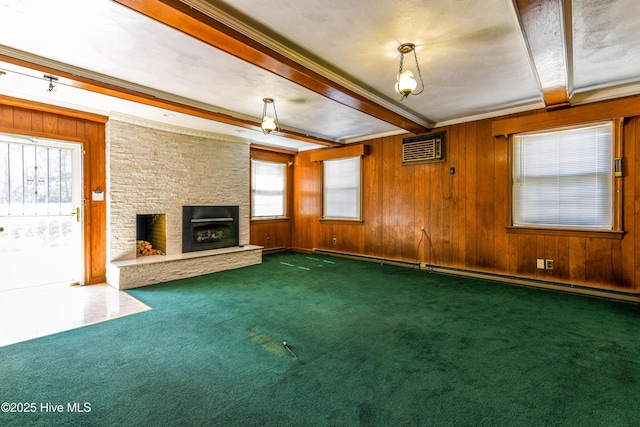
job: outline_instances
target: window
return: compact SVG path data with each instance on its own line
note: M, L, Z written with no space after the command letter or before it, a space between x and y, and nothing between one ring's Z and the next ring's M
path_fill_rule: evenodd
M323 218L348 219L360 219L361 197L361 156L328 160L324 160L323 165Z
M259 160L251 160L251 170L252 218L263 218L284 217L286 212L285 206L286 194L286 164Z
M613 230L614 195L613 156L614 142L612 121L578 128L573 128L546 132L515 135L513 139L513 197L512 220L514 226L563 228L594 230Z

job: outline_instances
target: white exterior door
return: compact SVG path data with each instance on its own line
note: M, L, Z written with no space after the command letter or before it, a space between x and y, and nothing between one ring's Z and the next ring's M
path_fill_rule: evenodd
M82 144L5 134L0 135L0 291L61 282L82 284L84 279L83 244L82 164Z

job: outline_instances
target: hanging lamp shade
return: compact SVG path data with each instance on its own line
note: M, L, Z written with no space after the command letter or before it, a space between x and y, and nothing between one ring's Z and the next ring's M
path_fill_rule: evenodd
M419 66L414 43L404 43L399 46L398 49L400 56L399 68L395 88L396 91L400 96L399 100L404 100L410 95L416 95L422 93L424 89L424 85ZM413 72L409 69L404 69L404 61L405 55L412 52L413 54L417 75L420 81L421 87L419 91L415 91L418 85Z
M262 120L262 122L261 126L264 132L269 133L270 133L275 130L277 126L276 125L275 118L270 116L264 116Z
M271 98L263 98L263 110L261 126L262 130L264 134L269 134L272 132L281 130L280 129L276 111L274 100ZM273 111L271 115L268 111L269 106Z
M397 78L396 89L397 92L404 97L408 96L410 94L415 90L417 86L417 82L413 77L413 73L409 70L405 70L400 74L399 74Z

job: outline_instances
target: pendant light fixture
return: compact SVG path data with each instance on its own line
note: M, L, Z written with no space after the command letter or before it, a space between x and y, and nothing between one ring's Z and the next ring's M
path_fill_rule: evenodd
M401 101L405 99L410 95L419 95L424 89L424 85L419 66L414 43L404 43L399 46L398 50L400 53L399 70L398 70L396 86L395 87L396 91L400 96L399 100ZM421 87L419 91L415 92L417 85L413 72L409 69L404 69L404 55L413 52L416 70L420 81Z
M271 98L263 98L263 110L261 127L264 134L269 134L272 132L280 130L280 127L275 106L274 100ZM269 105L273 111L271 115L268 112Z

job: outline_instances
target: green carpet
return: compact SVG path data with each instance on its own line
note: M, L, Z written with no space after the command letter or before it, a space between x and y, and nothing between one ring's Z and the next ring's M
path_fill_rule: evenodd
M640 312L636 305L397 268L349 260L300 254L268 254L260 265L131 290L131 294L153 308L146 312L22 343L0 348L0 402L36 403L35 413L0 412L0 426L42 425L147 426L637 426L640 422ZM46 402L64 406L62 414L43 411ZM282 346L286 339L298 360ZM74 404L88 412L70 412Z

